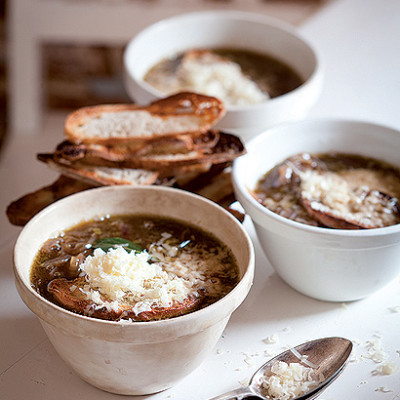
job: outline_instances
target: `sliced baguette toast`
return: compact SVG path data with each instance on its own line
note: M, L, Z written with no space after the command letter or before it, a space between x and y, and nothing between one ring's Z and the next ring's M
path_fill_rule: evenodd
M65 122L65 134L68 140L75 143L119 144L125 142L151 140L160 137L177 136L185 134L195 134L209 130L225 113L225 107L221 101L213 97L186 92L181 93L156 101L145 107L130 104L114 105L103 105L81 108L68 115Z
M63 160L72 162L81 160L86 157L93 158L97 158L115 162L127 160L134 157L155 156L157 155L186 154L192 151L198 151L215 146L219 139L219 132L210 130L206 132L198 135L182 135L178 137L168 138L163 138L153 141L142 142L138 145L133 146L129 143L124 143L119 145L85 144L76 144L67 140L60 143L55 150L55 157Z
M60 199L72 194L95 187L78 180L72 179L65 176L60 176L56 181L49 185L27 194L9 204L6 211L7 216L11 224L19 226L23 226L36 214L47 206Z
M57 165L57 163L52 161L51 154L46 157L42 157L41 161L47 162L49 166L63 173L54 183L27 194L12 202L7 208L6 212L9 222L14 225L23 226L35 215L45 207L60 199L72 194L98 186L105 185L117 184L115 178L112 182L103 180L99 175L87 177L84 167L80 170L64 165ZM172 176L168 177L161 177L152 184L157 184L167 186L175 185L186 190L202 195L216 202L229 210L229 206L234 200L233 190L230 183L227 169L223 169L230 163L218 165L203 165L204 170L198 169L196 170L192 167L183 167ZM243 220L242 216L234 214L239 220Z
M87 165L79 161L75 162L62 162L52 153L41 153L37 155L38 160L44 162L49 167L65 176L98 186L105 185L144 185L159 184L169 186L176 184L181 185L186 184L194 179L210 170L212 164L203 162L191 165L175 166L171 166L167 168L162 168L158 171L154 170L99 166L95 165Z
M137 314L132 309L134 305L123 301L118 301L118 306L116 310L109 310L105 307L98 307L93 301L88 299L83 291L84 287L87 283L84 277L79 277L73 280L68 280L64 278L58 278L51 281L48 285L48 291L61 306L69 310L79 314L102 319L111 320L130 319L133 321L152 321L176 317L198 309L204 299L204 290L199 290L198 296L189 296L181 302L177 302L168 307L154 307L147 311L143 311Z
M62 175L52 184L24 196L10 204L7 209L7 216L13 225L23 225L40 210L55 201L71 194L98 186L109 185L161 185L174 186L203 195L228 208L234 197L227 170L233 160L246 152L243 144L237 136L210 129L222 116L225 111L223 104L215 98L191 93L182 93L155 102L146 107L141 107L130 105L109 105L83 108L69 115L65 124L67 140L59 144L54 153L38 154L38 159ZM149 122L146 126L143 121Z
M126 169L106 167L80 165L78 162L72 165L61 164L55 160L53 154L38 154L37 157L40 161L44 162L51 168L70 178L79 180L91 185L99 186L104 185L131 185L133 186L148 185L155 183L158 177L158 173L155 171L140 169Z
M65 144L57 149L55 156L58 162L71 165L77 161L85 165L100 166L119 168L147 169L159 171L167 171L186 166L206 164L217 164L230 161L246 153L244 146L238 137L227 133L219 132L218 138L217 142L209 147L204 147L184 153L138 155L127 152L121 157L110 157L110 153L82 145L75 145Z

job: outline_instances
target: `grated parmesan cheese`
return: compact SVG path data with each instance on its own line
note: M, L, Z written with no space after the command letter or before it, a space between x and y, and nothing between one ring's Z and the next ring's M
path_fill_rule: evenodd
M304 198L310 201L310 205L314 210L329 213L336 217L347 220L354 221L366 226L372 226L381 227L396 224L396 214L394 211L397 199L382 199L379 192L364 185L355 187L351 184L352 178L352 171L345 173L340 174L332 172L325 172L321 173L315 170L307 170L300 172L301 182L300 187ZM368 174L368 170L362 170L364 174Z
M142 312L151 310L152 306L165 307L171 306L175 302L183 302L192 292L192 285L187 281L165 271L159 263L149 263L150 255L144 251L140 253L132 252L128 253L120 247L115 249L110 249L107 253L100 249L95 250L93 256L88 256L79 268L85 273L87 284L82 290L88 298L100 307L105 306L114 310L118 309L119 302L129 302L134 304L133 310L136 315Z
M182 243L167 232L163 232L157 242L150 245L147 251L137 253L133 251L129 253L121 247L110 249L107 253L100 249L95 249L92 256L88 256L80 266L80 276L85 278L85 285L78 289L94 304L96 309L104 308L108 311L117 311L121 309L132 310L136 315L160 307L169 307L193 297L198 297L200 292L205 293L209 299L218 298L232 288L224 280L224 278L235 277L236 271L226 272L226 260L230 253L228 248L217 246L211 250L206 243L196 241L195 237Z
M181 66L179 72L179 83L182 89L197 92L216 97L225 103L231 105L241 105L259 103L268 100L269 96L262 92L254 82L243 74L239 65L222 57L206 52L204 55L184 61Z
M387 359L387 355L383 349L381 339L378 337L375 338L370 340L366 341L368 353L363 355L364 358L368 358L375 362L376 363L380 363L386 360Z
M279 336L277 334L273 334L268 337L262 340L266 344L274 344L278 343L279 339Z
M395 373L399 370L399 367L395 364L392 362L385 362L377 367L372 373L374 375L391 375Z
M182 57L166 64L162 62L151 69L145 76L145 80L165 95L186 91L201 93L207 95L216 97L228 105L247 105L259 103L266 101L270 98L269 94L261 90L258 85L243 72L241 66L227 57L219 55L211 51L205 50L195 51L187 51Z
M286 400L290 400L307 393L319 384L324 378L321 373L317 378L313 369L311 368L305 367L299 363L292 363L288 364L282 361L277 361L271 368L270 373L267 372L262 378L261 384L262 388L266 390L266 395L273 399Z
M374 390L377 392L387 393L392 392L392 390L383 386L379 387Z

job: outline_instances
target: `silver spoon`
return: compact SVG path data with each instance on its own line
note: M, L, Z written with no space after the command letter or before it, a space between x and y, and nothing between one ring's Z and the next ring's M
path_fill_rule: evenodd
M235 399L240 400L248 396L255 396L267 400L272 400L261 386L260 382L265 373L269 372L273 364L279 361L289 363L300 363L304 366L308 367L313 366L316 375L322 373L324 377L323 381L306 393L290 400L309 400L314 399L334 381L344 369L352 350L352 343L350 340L338 337L329 337L315 340L299 345L280 354L261 366L251 379L250 384L246 387L240 388L215 397L209 400L222 400Z

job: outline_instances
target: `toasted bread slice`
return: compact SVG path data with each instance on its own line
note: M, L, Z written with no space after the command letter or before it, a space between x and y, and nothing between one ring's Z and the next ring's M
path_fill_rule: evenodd
M160 138L154 141L140 142L140 145L127 143L112 146L108 145L94 144L76 144L67 140L60 143L55 150L55 157L63 160L72 162L81 160L85 158L97 158L115 162L128 160L134 157L155 156L171 154L186 154L192 151L201 151L207 148L213 147L217 144L220 135L218 131L209 131L196 135L183 135L172 138Z
M73 163L67 162L61 162L53 153L42 153L37 155L38 160L47 164L51 169L55 170L68 177L98 186L105 185L150 185L154 184L158 185L171 186L175 184L179 186L186 184L201 175L210 170L212 164L203 162L186 166L171 167L167 169L163 169L159 171L142 169L120 168L101 166L86 165L78 161Z
M192 191L213 201L219 203L226 199L228 197L232 196L234 192L231 179L231 168L225 168L223 171L210 178L208 182L201 187L198 188Z
M133 157L130 159L123 162L121 166L138 168L153 169L160 171L171 168L182 166L187 166L197 164L208 163L217 164L232 161L246 152L244 147L239 138L234 135L220 132L218 141L214 146L192 151L184 154L167 154L143 156Z
M35 215L40 211L57 200L77 192L78 192L92 188L95 186L64 176L60 176L57 180L50 185L37 190L31 193L27 194L13 202L7 207L6 213L10 223L19 226L23 226Z
M80 165L80 163L68 164L64 164L60 163L54 158L53 154L38 154L37 156L39 160L45 162L50 168L54 169L64 175L74 179L80 180L89 184L98 186L103 185L131 185L135 186L150 185L155 183L158 177L158 173L155 171L141 169L119 168L104 167Z
M239 138L230 134L219 132L218 140L209 147L205 146L186 153L160 154L152 154L143 156L126 152L121 159L110 159L109 154L102 151L93 151L93 148L88 149L85 145L79 145L65 146L60 153L57 149L55 156L59 163L70 164L77 161L85 165L100 166L119 168L147 169L161 172L164 171L173 171L180 167L207 164L216 164L231 161L246 153L245 149Z
M364 205L365 212L352 210L347 204L340 204L340 209L335 209L326 204L320 199L316 200L305 197L303 193L299 191L299 200L309 215L321 224L326 227L338 229L350 229L354 230L361 229L374 229L386 226L394 225L400 222L400 209L396 198L376 190L370 190L367 192L363 192L362 197L358 197L359 204ZM347 208L346 212L342 211Z
M181 187L190 182L197 179L200 176L208 172L213 166L211 163L200 163L187 166L178 166L173 168L165 169L158 171L160 179L164 178L168 178L173 181L174 186Z
M156 101L145 107L130 104L114 105L102 105L78 109L67 117L65 123L65 134L68 140L75 143L119 144L125 142L151 140L159 137L176 136L207 131L225 114L225 108L222 102L217 98L186 92L181 93Z
M236 217L240 222L244 222L245 213L231 206L236 202L236 200L232 184L231 171L231 163L224 163L222 164L217 164L212 166L209 171L199 175L193 179L181 185L181 188L207 198L215 202L224 208Z
M147 321L158 320L176 317L183 314L196 310L204 299L203 296L191 296L182 302L174 304L169 307L155 307L149 311L145 311L135 314L132 310L132 305L121 303L117 310L108 310L104 307L98 308L92 301L87 299L84 293L79 289L88 284L82 276L73 280L67 280L63 278L55 279L49 283L48 288L54 299L58 304L71 311L84 315L101 319L113 320L130 319L133 321Z

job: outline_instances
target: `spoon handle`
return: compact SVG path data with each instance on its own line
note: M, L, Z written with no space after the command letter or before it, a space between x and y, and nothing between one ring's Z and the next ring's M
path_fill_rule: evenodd
M208 400L240 400L247 396L256 396L250 389L249 387L242 387L244 388L239 388L225 393L210 399Z

